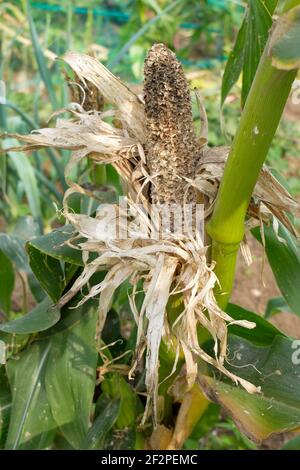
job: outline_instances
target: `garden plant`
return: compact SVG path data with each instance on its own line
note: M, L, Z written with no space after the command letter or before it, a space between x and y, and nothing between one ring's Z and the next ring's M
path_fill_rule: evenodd
M163 42L154 42L145 52L143 68L144 77L142 93L135 93L96 58L86 54L68 51L59 58L60 73L68 86L68 104L59 109L52 95L53 109L48 124L41 127L33 125L33 132L3 132L3 153L11 157L19 177L25 171L25 188L36 184L26 160L31 153L39 166L39 150L45 150L60 179L59 186L38 172L40 184L45 184L44 200L51 194L55 199L57 228L50 227L43 233L41 207L33 194L29 201L37 225L23 227L24 235L0 234L1 284L0 306L6 315L0 325L0 446L6 449L187 449L199 446L200 439L220 420L220 412L227 415L244 448L256 448L275 435L286 433L291 448L300 446L297 434L300 424L300 342L286 335L263 317L230 302L236 271L237 253L241 250L246 264L252 263L248 240L253 237L261 243L282 295L277 301L279 307L300 316L300 260L297 228L300 206L279 176L272 173L265 162L287 101L292 92L300 64L300 1L249 0L243 21L225 67L221 92L222 112L228 105L226 98L241 75L241 114L233 140L228 146L212 147L208 139L210 118L199 90L190 90L183 68L175 53ZM10 312L15 270L38 302L32 310L12 318ZM177 231L178 222L188 217L188 230ZM195 102L200 125L196 127L193 109ZM168 220L167 229L162 223L166 214Z

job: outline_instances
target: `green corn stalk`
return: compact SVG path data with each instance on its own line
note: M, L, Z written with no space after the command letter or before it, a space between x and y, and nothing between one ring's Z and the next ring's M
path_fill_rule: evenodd
M241 117L240 123L227 160L224 173L218 193L213 214L206 228L212 242L212 258L216 264L215 271L220 283L220 287L216 288L216 296L219 304L222 308L226 308L233 287L237 255L240 243L244 236L244 223L249 202L261 168L265 160L270 146L278 125L293 82L296 76L297 70L279 70L272 65L272 59L269 53L271 35L261 59ZM290 6L295 7L295 2L291 2ZM283 11L287 11L286 5Z

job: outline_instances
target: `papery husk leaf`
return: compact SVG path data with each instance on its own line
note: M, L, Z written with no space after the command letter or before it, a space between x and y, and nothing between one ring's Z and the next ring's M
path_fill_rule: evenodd
M116 106L120 113L121 120L125 122L127 127L131 132L133 136L137 137L141 142L145 142L145 129L144 125L145 119L144 109L143 105L137 96L117 78L104 66L94 58L87 55L74 52L67 52L62 58L74 71L81 81L89 80L101 93L106 101Z

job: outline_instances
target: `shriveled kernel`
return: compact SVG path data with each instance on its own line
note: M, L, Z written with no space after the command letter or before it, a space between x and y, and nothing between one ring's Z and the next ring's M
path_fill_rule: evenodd
M152 179L151 190L151 202L155 204L179 204L196 202L195 191L189 185L184 178L194 179L199 152L193 122L191 102L189 88L181 65L172 51L162 44L155 44L149 51L145 61L144 73L145 77L144 84L144 93L147 134L146 149L147 165Z

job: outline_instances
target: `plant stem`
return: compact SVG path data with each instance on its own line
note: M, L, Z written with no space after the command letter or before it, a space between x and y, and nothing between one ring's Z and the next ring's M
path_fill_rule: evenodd
M205 396L196 382L191 390L185 394L178 414L174 431L172 438L168 446L168 450L172 450L181 449L185 440L189 437L197 423L205 412L210 402Z
M92 174L92 178L94 183L98 188L105 185L107 183L106 166L104 165L97 165L95 163L93 169Z
M211 219L207 225L207 231L212 240L212 258L216 263L215 271L220 283L216 291L216 297L221 308L226 308L233 285L237 254L240 243L244 236L244 221L252 193L280 120L284 107L297 72L296 70L288 71L280 70L272 66L271 59L268 54L268 44L267 44L258 68L242 114L239 126L230 151L217 197L214 211Z

